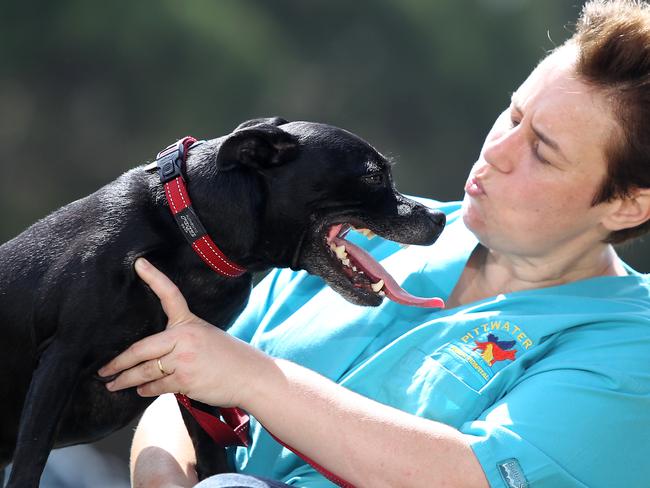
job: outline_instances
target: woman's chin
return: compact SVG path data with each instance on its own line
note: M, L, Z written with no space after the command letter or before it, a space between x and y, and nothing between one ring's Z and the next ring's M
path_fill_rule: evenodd
M466 194L462 204L462 215L463 221L466 227L475 234L480 233L485 227L485 222L477 205L469 195Z

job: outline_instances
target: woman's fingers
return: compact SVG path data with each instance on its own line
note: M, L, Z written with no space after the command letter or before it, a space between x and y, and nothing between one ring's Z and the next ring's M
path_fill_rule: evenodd
M165 393L178 393L179 391L173 376L167 376L138 386L137 391L140 396L147 397L159 396Z
M163 332L147 337L135 343L122 353L116 357L98 371L99 376L110 376L136 366L142 363L148 362L157 366L156 360L168 354L174 349L175 345L174 339L164 331ZM141 368L135 372L143 372ZM152 366L147 366L150 370ZM142 381L136 384L144 383ZM125 371L120 377L126 373Z
M107 364L98 371L99 376L109 376L123 372L118 379L112 383L113 389L119 389L144 383L159 378L162 373L157 366L157 360L172 351L175 346L174 334L167 334L163 332L145 338L137 342ZM147 283L160 300L164 311L169 319L168 327L190 319L194 317L188 308L186 301L178 288L167 276L156 268L144 258L139 258L135 263L135 269L140 278Z
M164 311L169 320L169 325L173 325L189 318L191 315L186 301L182 294L175 284L163 273L155 267L144 258L140 258L136 260L134 267L139 277L146 283L159 298Z
M160 380L165 378L173 373L173 369L168 366L163 366L164 362L164 357L157 359L146 361L134 367L122 372L117 378L106 385L109 390L114 391L141 385Z

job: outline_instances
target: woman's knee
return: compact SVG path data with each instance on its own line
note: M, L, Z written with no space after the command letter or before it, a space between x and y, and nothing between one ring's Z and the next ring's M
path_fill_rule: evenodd
M204 480L195 486L195 488L279 488L290 487L287 484L272 480L234 473L227 473L213 476Z

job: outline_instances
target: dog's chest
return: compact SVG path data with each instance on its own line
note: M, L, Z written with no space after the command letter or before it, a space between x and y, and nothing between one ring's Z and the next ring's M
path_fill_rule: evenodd
M224 330L228 328L241 312L247 303L251 288L251 275L245 275L241 277L232 279L218 278L211 274L207 278L188 281L184 283L179 283L179 287L185 296L191 311L200 317L217 327Z
M140 398L133 390L113 393L109 392L93 373L100 365L94 364L84 373L65 413L58 441L59 445L72 442L87 441L100 437L127 424L140 413L150 400ZM213 279L209 281L210 287L200 280L192 280L188 282L178 281L191 309L195 314L220 328L226 329L239 314L245 305L250 291L250 278L242 278L215 283ZM131 330L127 338L123 336L118 343L111 345L109 354L105 349L99 355L107 357L105 362L140 338L158 332L164 328L164 316L147 321L137 330ZM78 423L80 418L88 419L82 423Z

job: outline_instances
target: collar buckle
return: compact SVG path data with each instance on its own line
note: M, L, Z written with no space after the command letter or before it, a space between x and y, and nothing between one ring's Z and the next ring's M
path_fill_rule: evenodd
M191 137L186 137L168 146L157 154L155 161L145 166L144 171L151 172L158 171L161 183L164 184L177 178L183 176L183 166L189 149L198 146L205 141L198 141Z
M181 139L158 153L155 162L155 167L158 171L160 180L163 184L173 180L178 177L182 177L182 169L185 153L184 139Z

